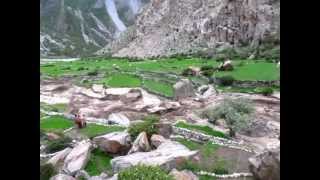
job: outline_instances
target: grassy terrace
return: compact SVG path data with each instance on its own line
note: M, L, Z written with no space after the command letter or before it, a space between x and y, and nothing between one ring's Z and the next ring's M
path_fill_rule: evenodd
M73 127L74 125L73 121L70 120L60 116L50 116L50 117L43 119L40 120L40 129L41 129L47 132L55 132L60 133L69 128ZM125 128L124 127L116 126L106 126L94 124L88 124L87 127L79 130L80 133L90 138L112 132L125 130Z
M187 129L200 132L205 134L218 137L227 138L229 137L222 132L213 130L213 129L207 126L202 126L198 125L188 124L183 122L179 122L174 126Z
M44 130L44 131L61 132L64 130L69 129L67 128L73 127L73 121L71 121L63 117L59 116L53 116L43 119L40 120L40 129Z
M169 58L165 58L154 60L148 60L131 62L127 59L115 59L111 58L107 59L100 58L98 59L83 59L78 61L68 62L57 62L50 64L41 65L40 69L42 74L53 77L58 77L68 75L72 75L80 77L81 75L88 76L104 75L98 80L93 80L81 84L89 87L93 83L103 84L108 87L143 87L153 92L169 97L173 97L173 83L177 80L169 78L166 74L171 73L180 75L182 71L190 66L199 67L207 65L217 67L221 63L214 60L208 60L197 58L187 58L183 59ZM218 77L220 76L231 75L237 80L277 80L280 76L280 70L277 68L275 63L259 60L234 60L233 63L235 68L233 71L217 72L214 74ZM221 90L236 92L255 92L250 90L233 88L229 89L221 88ZM207 84L208 82L198 77L189 77L190 79L195 80L201 84ZM150 75L147 72L155 73ZM163 83L170 80L170 83ZM164 74L157 74L160 72ZM146 77L148 78L142 78L142 76ZM164 82L160 80L166 80Z
M216 75L218 76L229 75L233 76L236 80L275 80L279 79L280 75L280 69L276 67L275 63L266 62L262 61L239 61L235 63L235 69L232 71L218 72ZM241 64L243 65L236 65L238 64L242 63Z
M190 161L185 162L179 169L186 169L190 170L194 172L197 172L202 170L210 172L213 172L217 174L227 174L228 172L226 164L224 160L216 156L216 152L219 147L218 145L212 144L208 142L209 143L202 144L186 139L179 138L175 140L188 147L191 150L198 150L200 155L200 161L196 162ZM205 176L201 179L211 178Z
M145 80L143 83L143 86L150 90L150 91L158 93L168 97L172 97L174 93L173 88L174 87L170 84L159 82L157 82L149 80Z
M105 126L94 124L88 124L86 128L80 129L80 133L84 134L85 135L90 138L94 138L93 137L109 133L117 131L122 131L126 129L124 127L116 126Z

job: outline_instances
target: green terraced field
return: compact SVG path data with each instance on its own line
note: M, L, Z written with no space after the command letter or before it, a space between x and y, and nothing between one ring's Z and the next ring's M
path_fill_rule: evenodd
M172 86L177 79L169 76L169 74L173 75L176 74L182 78L181 73L183 70L191 66L197 67L201 67L206 65L210 65L217 68L220 63L214 60L208 60L197 58L175 59L177 58L165 58L154 60L147 60L131 62L129 59L108 59L99 58L95 59L83 59L78 61L66 62L57 62L50 64L41 65L41 74L53 77L57 77L69 75L80 76L95 76L99 74L103 76L98 80L90 80L79 84L85 86L89 86L94 83L103 84L108 87L142 87L148 89L149 91L169 97L173 97L173 90ZM219 77L229 75L233 76L237 80L278 80L280 77L280 70L277 68L275 63L265 61L243 60L233 60L234 70L232 71L217 72L213 75ZM187 77L199 85L208 83L207 78L193 77ZM247 91L245 90L239 90L232 88L226 91Z

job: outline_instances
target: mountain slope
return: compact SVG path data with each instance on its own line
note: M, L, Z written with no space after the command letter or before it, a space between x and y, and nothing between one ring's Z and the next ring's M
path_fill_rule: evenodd
M265 41L272 41L279 44L280 40L280 0L182 0L151 0L152 2L145 6L137 18L135 25L126 31L119 39L108 45L97 53L98 55L111 53L115 56L148 57L168 55L183 53L191 53L206 49L215 49L221 47L258 46Z
M126 30L126 28L134 23L135 17L142 5L148 1L132 0L40 0L40 52L41 56L79 56L88 55L100 49L118 37L121 32ZM117 24L122 24L121 29Z

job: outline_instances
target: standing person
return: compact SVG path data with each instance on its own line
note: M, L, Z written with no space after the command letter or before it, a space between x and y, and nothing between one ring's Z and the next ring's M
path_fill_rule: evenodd
M75 117L75 123L80 130L82 127L82 122L79 114L76 114Z

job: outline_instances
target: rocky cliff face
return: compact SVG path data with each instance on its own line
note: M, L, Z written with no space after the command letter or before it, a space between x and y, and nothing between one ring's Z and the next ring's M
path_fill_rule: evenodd
M111 53L115 56L147 57L169 55L181 53L191 53L206 49L215 49L220 47L257 46L265 41L270 40L280 42L280 0L151 0L151 2L143 8L142 12L138 17L134 26L130 27L119 39L108 45L96 54L102 54Z
M136 15L138 14L141 7L150 0L40 0L40 52L41 56L71 56L88 55L100 49L118 37L121 32L126 30L126 28L134 23Z

